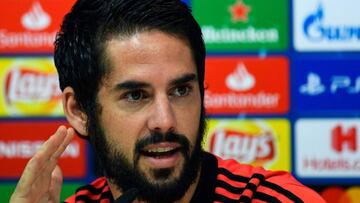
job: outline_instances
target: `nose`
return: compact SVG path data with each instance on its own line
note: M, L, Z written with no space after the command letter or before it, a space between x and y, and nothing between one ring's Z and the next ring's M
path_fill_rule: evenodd
M149 115L148 126L149 130L153 131L157 131L163 133L174 131L176 127L176 119L175 115L174 110L168 97L164 96L156 99L152 107L152 111L150 117Z

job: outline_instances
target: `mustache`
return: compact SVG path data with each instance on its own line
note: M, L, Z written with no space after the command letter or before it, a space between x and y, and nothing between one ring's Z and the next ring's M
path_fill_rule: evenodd
M190 142L186 137L185 135L176 133L174 132L168 132L164 134L162 133L157 131L153 131L147 136L137 141L135 145L135 154L140 154L141 150L148 145L153 144L157 144L163 142L171 142L178 143L181 147L181 151L186 154L184 155L189 155L190 147Z

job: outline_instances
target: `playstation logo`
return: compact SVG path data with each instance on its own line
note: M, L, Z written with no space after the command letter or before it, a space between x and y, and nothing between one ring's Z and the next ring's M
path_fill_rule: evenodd
M307 83L300 86L299 91L303 94L305 94L313 96L321 94L325 91L325 86L321 83L321 79L319 75L315 73L311 72L307 75Z

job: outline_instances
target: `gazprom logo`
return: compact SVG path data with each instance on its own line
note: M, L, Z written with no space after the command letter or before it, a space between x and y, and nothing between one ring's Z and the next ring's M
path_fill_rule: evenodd
M360 11L359 13L360 4L360 0L343 0L339 1L331 0L294 0L293 6L294 20L293 26L294 32L294 48L298 51L326 51L324 52L333 51L360 51Z
M304 20L303 29L305 36L310 40L315 42L324 40L333 41L341 41L360 40L360 25L355 26L347 25L326 25L324 21L325 13L322 4L319 5L316 11L312 13Z

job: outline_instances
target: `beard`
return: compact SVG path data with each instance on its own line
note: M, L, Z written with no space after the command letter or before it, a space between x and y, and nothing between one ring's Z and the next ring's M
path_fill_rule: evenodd
M173 132L169 132L164 134L157 132L152 132L144 138L137 140L135 145L133 161L130 161L121 150L116 147L117 143L111 143L107 140L103 129L98 120L98 114L93 114L88 121L88 129L90 140L94 150L95 164L95 170L98 175L105 176L111 182L115 184L124 192L135 187L138 191L138 199L150 202L164 203L173 202L182 198L192 183L194 183L199 173L202 158L202 150L201 145L204 134L205 122L204 108L202 107L197 138L195 143L192 147L190 142L184 135ZM139 161L141 154L141 150L146 146L150 144L156 144L162 142L171 142L180 144L180 152L184 160L182 165L176 170L180 170L177 177L171 177L176 168L150 169L149 171L152 177L151 179L146 177L145 172L140 169L139 165Z

